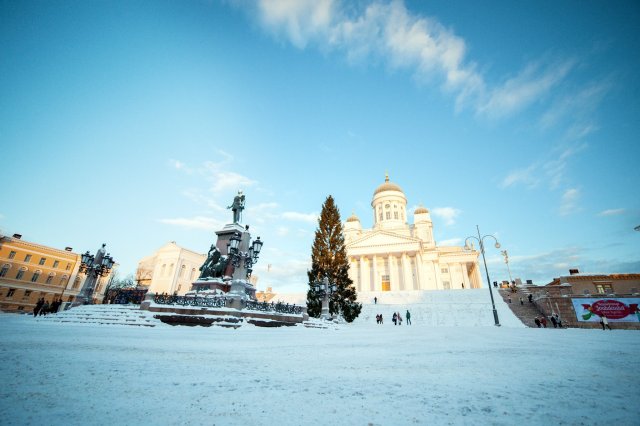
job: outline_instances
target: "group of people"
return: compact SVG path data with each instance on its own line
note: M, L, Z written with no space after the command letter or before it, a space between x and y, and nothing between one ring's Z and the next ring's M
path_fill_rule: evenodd
M55 300L50 303L42 297L38 301L33 309L33 313L34 317L39 316L46 315L50 313L57 313L61 304L62 304L62 300L60 299Z
M550 316L550 320L554 328L563 328L561 319L557 313L554 313ZM547 328L547 324L548 324L546 317L542 315L538 317L535 317L534 321L537 327L540 328Z
M403 318L402 317L400 313L401 312L394 312L392 318L392 322L396 325L402 325ZM406 325L411 325L411 315L408 309L405 316L406 320ZM377 314L376 317L376 323L379 324L383 324L383 315L381 314Z

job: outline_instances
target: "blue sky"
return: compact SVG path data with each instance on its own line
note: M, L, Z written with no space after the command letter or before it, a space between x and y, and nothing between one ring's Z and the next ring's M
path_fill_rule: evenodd
M138 261L171 240L203 254L216 237L213 232L231 220L226 208L239 188L247 195L245 222L266 242L255 270L259 288L270 286L281 292L303 291L317 215L327 195L333 194L344 220L354 211L366 227L372 226L371 196L386 174L404 189L411 209L421 204L431 210L438 243L459 245L479 227L483 233L496 235L509 254L513 276L543 284L575 267L584 272L640 272L640 209L639 184L640 85L636 76L640 63L640 5L632 1L495 1L478 3L451 1L316 1L236 1L0 2L0 146L2 150L0 228L6 234L21 233L24 239L60 248L95 251L105 241L123 276L134 272ZM487 251L491 279L507 279L507 272L498 250Z

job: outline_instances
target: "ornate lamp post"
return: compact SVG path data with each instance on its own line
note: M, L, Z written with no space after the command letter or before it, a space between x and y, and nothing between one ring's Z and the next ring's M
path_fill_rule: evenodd
M81 261L80 272L84 272L86 276L81 292L76 298L72 306L77 306L83 304L92 304L93 299L92 297L98 277L108 274L113 266L114 262L113 258L108 254L106 252L105 248L106 244L103 243L101 248L97 251L95 256L91 254L87 251L81 255Z
M465 249L470 250L471 248L468 243L468 240L475 239L479 243L485 269L491 300L494 318L495 326L500 326L498 315L496 309L492 291L491 281L490 280L486 262L484 246L484 239L488 237L492 238L495 242L495 248L499 249L500 245L495 236L491 235L487 235L481 236L478 225L477 226L478 237L472 236L465 238Z
M249 246L246 252L241 250L241 245L242 239L239 233L237 231L229 240L229 244L228 255L232 265L236 268L241 268L241 270L246 270L246 279L251 276L253 264L257 262L263 243L258 236Z
M335 283L329 283L329 279L325 276L321 282L316 280L313 284L314 291L322 297L321 319L326 320L330 319L329 305L329 301L330 295L337 291L337 287Z
M509 265L509 259L507 250L502 250L501 253L504 257L504 260L507 266L509 276L509 280L510 286L513 282Z

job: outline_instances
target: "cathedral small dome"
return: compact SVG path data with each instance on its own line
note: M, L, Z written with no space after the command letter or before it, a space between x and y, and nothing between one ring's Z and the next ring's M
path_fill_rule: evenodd
M352 213L352 215L345 221L348 222L360 222L358 217L354 214L356 213Z
M385 178L385 182L379 186L378 186L374 192L374 196L379 193L381 192L388 191L396 191L404 193L400 186L396 184L389 181L388 173Z
M419 207L415 209L414 214L422 214L429 213L428 209L422 206Z

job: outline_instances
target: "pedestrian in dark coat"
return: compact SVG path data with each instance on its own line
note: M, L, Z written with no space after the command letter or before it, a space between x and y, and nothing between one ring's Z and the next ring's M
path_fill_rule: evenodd
M528 300L531 304L532 302L532 294L529 294L528 296Z
M33 311L34 317L38 316L39 313L44 303L44 298L39 298L35 306Z
M395 312L393 313L392 322L395 324L393 325L397 325L397 314Z
M554 328L557 328L557 321L555 317L555 314L551 316L550 319L552 323Z
M541 323L538 317L536 317L534 321L537 327L539 328L541 327Z
M409 311L407 309L406 314L406 324L409 325L411 324L411 315Z

